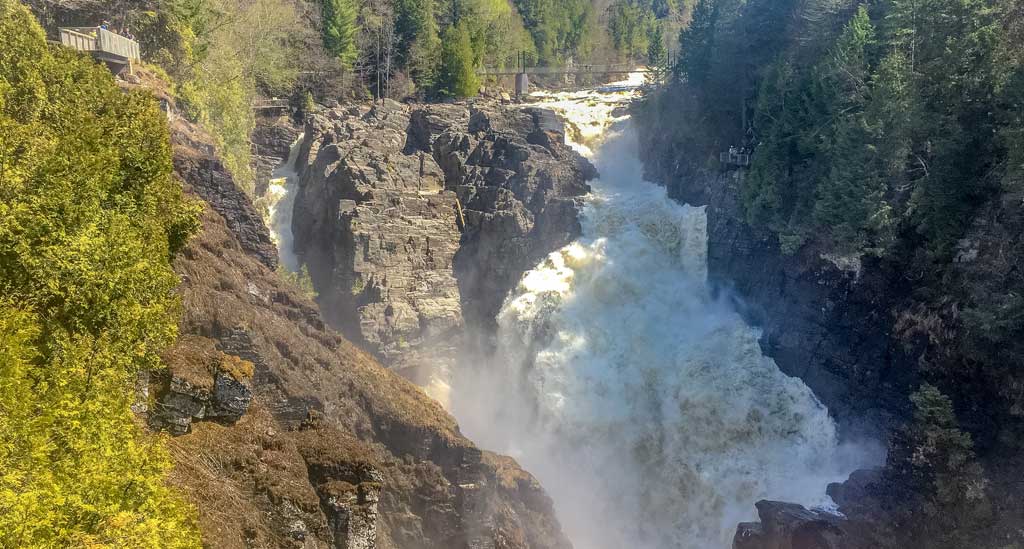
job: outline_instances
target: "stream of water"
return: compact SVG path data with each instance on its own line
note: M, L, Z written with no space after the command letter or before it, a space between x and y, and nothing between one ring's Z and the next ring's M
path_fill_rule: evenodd
M864 463L837 443L836 429L824 406L800 380L783 374L760 350L757 330L747 325L728 302L714 298L707 285L707 226L704 208L680 204L668 198L663 187L644 181L629 118L613 116L636 93L637 77L615 85L585 92L536 95L537 102L562 113L575 127L573 145L601 171L582 213L583 235L527 273L505 302L498 318L497 353L488 359L464 361L453 382L451 407L466 434L483 447L513 456L538 478L553 499L561 524L577 549L701 549L729 547L737 522L757 519L753 503L763 498L796 502L810 506L827 506L825 487Z
M288 271L297 272L300 267L298 259L294 252L294 239L291 226L298 183L298 175L296 169L296 161L304 135L300 133L291 147L288 158L285 163L274 169L265 197L266 209L266 222L271 236L278 248L279 258L281 266Z

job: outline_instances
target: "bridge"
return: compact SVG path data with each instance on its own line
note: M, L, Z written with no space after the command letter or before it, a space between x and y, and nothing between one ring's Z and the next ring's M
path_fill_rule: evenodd
M117 74L126 68L130 74L132 70L132 63L140 60L140 52L138 43L133 40L102 27L60 27L59 32L60 43L64 46L77 50L91 53L94 58L104 62Z
M482 67L476 73L482 76L512 76L521 74L534 75L592 74L625 74L637 72L643 73L650 72L649 68L626 64L583 64L559 67L555 66L541 66L510 68L496 68Z
M479 76L515 76L515 96L523 96L529 94L529 75L561 75L598 74L602 75L615 74L627 74L637 72L647 73L651 71L646 67L639 67L629 64L574 64L566 66L526 66L525 57L522 53L516 68L496 68L482 67L476 71Z

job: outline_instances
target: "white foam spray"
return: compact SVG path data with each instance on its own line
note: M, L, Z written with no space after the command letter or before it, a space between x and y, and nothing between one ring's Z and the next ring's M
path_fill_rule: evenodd
M612 110L631 96L629 81L609 91L543 96L544 105L561 111L591 142L577 146L595 162L601 174L583 211L583 237L553 254L527 274L508 297L498 317L497 350L493 358L463 361L454 381L451 406L466 433L484 447L511 455L538 477L553 499L562 525L577 549L702 549L729 546L737 522L756 519L753 503L762 497L814 505L826 504L825 484L842 479L861 462L843 458L828 411L800 380L786 376L760 350L757 333L728 304L713 297L706 283L707 234L704 208L681 205L668 198L663 188L642 180L635 140L624 117L613 124Z
M296 160L304 135L300 133L292 145L287 161L273 170L266 194L261 201L265 206L265 220L272 238L277 246L281 266L292 273L300 269L299 261L294 252L294 240L291 225L298 184L298 175L296 169Z

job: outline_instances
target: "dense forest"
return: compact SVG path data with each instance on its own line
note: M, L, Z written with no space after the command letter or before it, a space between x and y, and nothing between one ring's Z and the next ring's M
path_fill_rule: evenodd
M737 168L721 162L720 153L730 150L752 153L750 165L735 171L742 213L748 225L771 234L783 254L828 255L836 264L897 274L900 285L885 289L898 303L895 337L919 357L912 374L923 381L907 401L913 416L890 443L891 506L915 510L902 520L898 538L913 546L944 547L989 546L985 536L1000 500L992 480L1023 440L1021 386L1024 376L1024 294L1021 210L1024 192L1024 9L1014 0L881 0L861 3L844 0L699 0L693 8L691 24L677 36L680 54L667 84L649 93L636 113L663 145L653 161L681 178L709 178Z
M475 95L486 82L476 74L480 67L514 67L522 55L528 65L559 65L569 62L650 61L663 66L668 60L668 39L686 22L690 8L681 0L616 0L612 2L585 0L205 0L25 0L49 31L60 25L92 25L108 19L113 28L138 36L144 59L172 85L179 104L191 119L202 124L217 137L227 165L241 182L252 180L249 138L255 125L250 105L259 97L288 98L300 114L315 102L327 102L365 97L446 99Z

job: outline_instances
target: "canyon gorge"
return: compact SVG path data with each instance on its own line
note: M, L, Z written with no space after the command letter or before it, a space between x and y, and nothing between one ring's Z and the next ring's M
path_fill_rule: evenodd
M251 0L0 0L0 309L0 548L127 547L258 549L1015 549L1024 548L1024 373L1024 10L1018 0Z
M828 514L833 505L824 490L857 468L878 465L885 455L880 442L864 438L842 441L825 406L800 379L787 375L760 349L760 331L746 324L735 303L708 282L708 223L704 208L673 202L664 188L644 180L638 141L627 111L644 81L639 72L628 80L578 92L536 94L526 107L480 102L470 105L409 106L391 103L326 110L311 118L293 146L282 179L272 180L269 223L281 257L296 257L291 269L306 265L325 319L392 369L415 382L456 416L463 432L482 447L512 456L537 477L553 499L555 512L575 548L729 547L738 523L758 518L752 502L767 499L796 502Z

